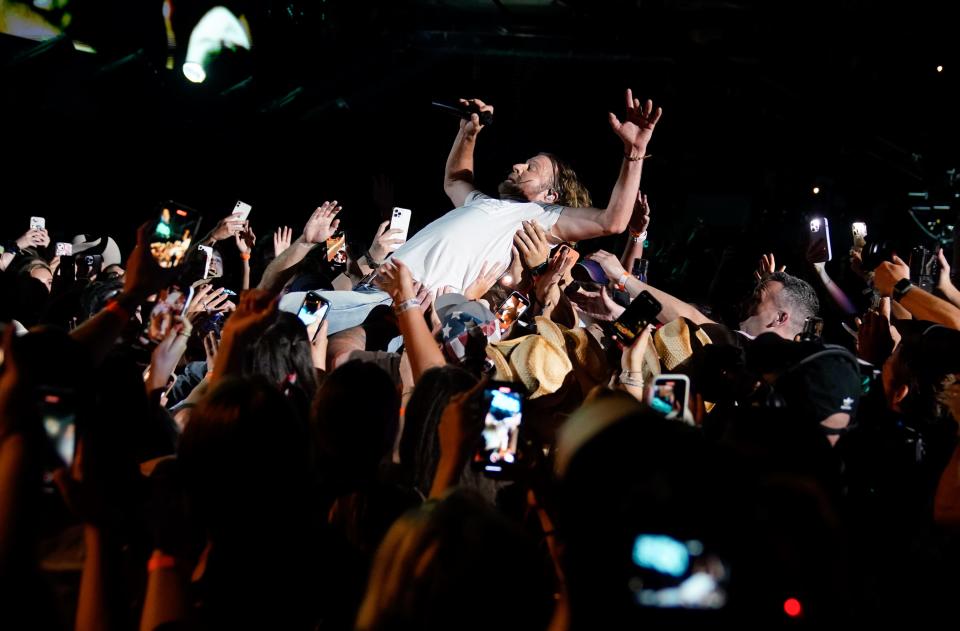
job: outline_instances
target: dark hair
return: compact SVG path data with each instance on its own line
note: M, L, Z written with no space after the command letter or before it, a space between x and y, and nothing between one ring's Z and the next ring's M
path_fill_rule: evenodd
M405 515L394 523L376 554L367 589L355 625L360 631L387 631L413 629L428 631L454 628L464 631L488 629L492 626L505 631L544 629L548 623L552 604L535 547L518 528L500 515L474 493L461 489L439 502L431 502ZM480 601L488 597L486 606Z
M556 204L571 207L588 207L593 204L588 190L580 181L576 173L568 163L552 153L542 152L540 154L550 159L554 166L554 177L550 188L557 194Z
M124 282L121 278L111 277L105 280L98 279L85 286L81 292L80 297L80 315L81 321L84 321L100 312L107 304L112 299L123 290Z
M311 343L304 324L292 313L280 312L276 319L252 345L248 347L244 360L244 376L262 375L277 388L291 396L304 414L315 393L317 384L311 349Z
M345 492L376 478L382 465L390 461L398 429L400 400L396 387L389 375L376 364L355 360L345 363L329 374L316 392L311 411L311 423L316 444L320 468L332 490L336 492Z
M427 370L420 378L405 408L403 429L399 449L401 466L409 483L425 495L429 493L440 457L438 428L441 415L452 396L470 389L477 383L477 378L464 369L454 366L446 366Z
M956 373L960 372L960 363L957 359L960 349L960 332L937 325L928 328L919 336L905 335L898 348L891 368L896 382L910 386L908 392L900 404L902 412L930 421L949 421L952 417L949 407L942 402L942 395L946 388L957 381Z
M214 539L233 536L273 521L273 528L284 527L278 521L301 509L306 500L302 493L309 473L309 454L306 426L280 392L262 376L231 378L218 383L193 411L179 443L178 458L183 474L185 489L194 509Z
M815 290L809 283L795 276L782 272L776 272L769 275L762 286L772 281L780 282L784 286L778 297L778 302L782 306L790 309L792 318L797 320L798 324L801 329L806 318L816 316L819 310L819 301Z

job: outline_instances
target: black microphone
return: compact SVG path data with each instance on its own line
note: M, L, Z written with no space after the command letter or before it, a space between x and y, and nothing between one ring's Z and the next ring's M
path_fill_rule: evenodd
M480 111L476 104L472 104L465 106L460 104L453 106L436 102L432 102L432 106L447 113L462 119L467 120L471 120L471 114L478 114L481 125L488 126L492 124L493 120L493 114L488 111Z

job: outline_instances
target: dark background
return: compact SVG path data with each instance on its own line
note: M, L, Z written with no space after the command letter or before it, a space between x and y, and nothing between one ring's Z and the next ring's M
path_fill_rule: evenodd
M128 250L135 227L150 215L153 202L168 197L202 210L207 229L240 199L253 204L252 222L262 240L281 222L299 230L308 212L325 199L339 199L348 235L365 246L379 220L371 195L373 177L385 173L393 183L395 204L414 209L413 230L449 209L440 178L457 122L430 109L429 102L476 96L496 105L496 123L481 134L477 161L478 185L491 192L513 163L545 149L571 160L600 205L606 201L618 171L622 150L605 120L608 110L622 115L625 87L665 108L644 169L643 186L654 202L653 242L683 235L698 218L723 235L761 235L747 240L756 250L789 246L811 212L827 214L834 229L834 252L849 248L849 220L861 219L907 242L921 236L906 213L910 191L926 191L948 204L954 191L947 171L956 165L958 105L952 12L916 2L895 8L872 2L648 1L320 0L221 3L250 20L253 54L211 70L205 84L188 84L179 69L190 29L213 3L176 1L173 20L181 45L175 70L167 70L161 2L120 0L72 1L68 38L41 43L0 35L4 159L0 200L4 239L24 232L30 215L44 215L54 236L106 230ZM70 37L93 45L96 54L76 52ZM796 247L782 255L793 263Z

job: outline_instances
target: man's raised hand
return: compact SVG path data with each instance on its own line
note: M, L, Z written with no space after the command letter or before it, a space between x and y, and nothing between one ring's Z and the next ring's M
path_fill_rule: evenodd
M648 99L642 106L639 100L634 98L632 90L628 88L625 95L626 101L626 115L622 123L615 114L609 112L609 121L612 129L624 143L625 154L631 158L638 159L646 155L646 148L652 136L653 131L662 113L662 108L653 109L653 102Z
M461 119L460 128L464 135L468 137L475 137L478 132L484 127L480 122L478 113L471 114L470 121ZM494 109L493 105L489 105L478 99L459 99L460 106L468 107L474 104L481 112L489 112L493 115Z

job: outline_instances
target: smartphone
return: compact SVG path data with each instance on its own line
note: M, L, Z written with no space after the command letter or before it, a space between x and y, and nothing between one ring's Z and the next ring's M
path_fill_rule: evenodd
M523 295L518 292L514 291L497 309L496 315L501 332L505 331L530 307L530 301Z
M86 254L82 252L75 257L75 278L79 280L91 279L97 276L103 268L103 257L99 254Z
M327 259L333 266L345 266L347 262L347 254L345 233L339 230L326 240L327 255Z
M662 305L646 290L640 293L630 304L621 316L613 323L615 339L623 346L629 346L645 327L657 321L657 317L662 309Z
M939 262L936 251L927 248L923 246L917 246L911 251L911 255L909 260L910 278L915 279L917 286L929 293L933 293L935 287L940 273L940 269Z
M151 253L160 266L164 268L171 268L179 266L184 260L199 227L201 218L198 212L175 202L165 202L161 207L158 218L150 238L150 247Z
M631 551L633 572L628 584L636 604L641 607L681 609L721 609L727 604L730 576L729 566L723 558L698 539L679 539L663 533L642 533L636 535Z
M329 302L322 297L318 292L307 292L307 293L297 313L299 319L308 327L318 322L322 324L322 322L329 308ZM320 328L319 324L313 335L315 337Z
M45 230L45 218L41 217L37 217L33 216L35 217L30 217L30 230Z
M252 206L242 201L238 201L232 213L236 218L242 221L246 221L252 209Z
M203 253L204 253L205 257L204 269L202 278L207 280L210 276L210 272L211 264L213 253L213 248L210 246L202 245L198 245L198 250Z
M402 230L402 234L400 236L405 241L406 241L408 234L412 211L408 209L397 207L392 208L392 215L390 225L390 229L398 229Z
M810 220L809 228L810 232L810 242L808 252L808 260L812 263L825 263L832 260L832 253L829 229L829 223L827 218L814 218Z
M53 388L39 388L39 406L43 427L60 466L69 466L73 463L76 443L76 426L75 397L74 393L66 390Z
M491 381L484 387L483 400L485 415L481 439L472 461L473 468L481 471L487 476L497 478L508 478L519 466L519 436L523 413L524 395L519 384L505 382Z
M822 337L824 322L822 318L810 316L805 319L803 330L800 335L800 341L819 341Z
M72 243L62 242L57 242L55 245L55 256L72 256L73 252L73 248Z
M852 235L853 239L854 249L861 250L866 245L867 229L867 224L864 222L852 222L851 227Z
M162 289L150 314L147 335L150 340L157 343L161 342L167 335L174 321L174 316L183 316L189 306L195 291L193 286L184 289L177 285Z
M651 408L669 418L676 418L683 419L689 406L689 379L686 375L674 374L661 374L655 378L650 390L648 403Z

